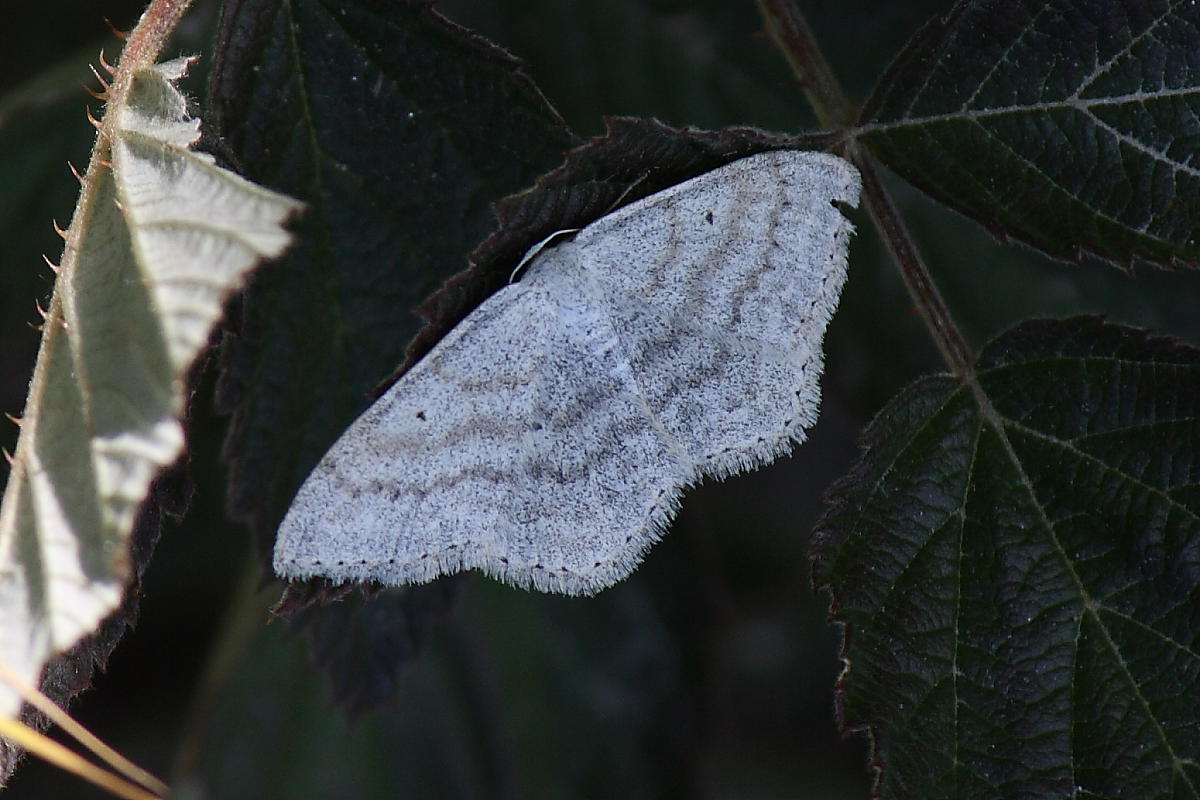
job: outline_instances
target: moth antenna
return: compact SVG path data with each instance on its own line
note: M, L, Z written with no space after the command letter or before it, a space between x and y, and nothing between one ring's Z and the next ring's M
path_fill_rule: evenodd
M67 162L71 172L81 185L84 183L83 177L70 161Z
M105 56L103 47L101 49L99 55L99 62L100 64L110 76L115 76L116 68L107 62Z
M54 264L44 253L42 257L45 262L56 275L59 270L59 265Z
M8 412L4 412L4 416L11 422L19 428L22 424L22 419Z
M54 230L64 241L68 239L68 235L66 231L60 227L56 220L52 219L52 226Z
M104 22L111 32L121 40L126 40L129 36L129 32L119 30L108 18L104 18Z

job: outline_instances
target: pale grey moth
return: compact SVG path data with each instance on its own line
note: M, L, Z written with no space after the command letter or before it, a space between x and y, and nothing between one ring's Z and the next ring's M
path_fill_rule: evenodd
M472 568L517 586L573 594L592 594L626 577L669 526L685 488L707 477L719 479L766 464L802 441L818 414L823 337L844 282L851 225L834 203L857 204L860 176L848 162L823 152L775 151L744 158L621 208L533 257L523 277L494 294L459 324L342 435L303 484L278 532L273 565L281 577L409 584Z

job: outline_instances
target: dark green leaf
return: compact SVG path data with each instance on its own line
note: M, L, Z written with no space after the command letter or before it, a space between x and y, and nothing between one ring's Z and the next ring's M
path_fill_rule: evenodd
M816 124L787 71L785 62L762 35L762 20L752 3L731 3L726 0L691 0L685 3L655 0L624 0L596 3L555 0L494 0L484 3L467 0L451 0L437 4L442 13L508 47L528 64L532 76L576 131L589 135L601 135L604 115L652 117L670 125L715 128L731 124L753 125L772 130L807 130Z
M884 798L1067 797L1078 791L1090 797L1196 797L1200 791L1200 617L1200 556L1198 426L1200 411L1200 351L1091 318L1025 323L993 342L982 354L974 388L942 376L918 381L878 417L866 434L863 459L837 487L816 539L814 581L831 595L834 619L846 626L843 655L847 666L838 686L843 727L871 730Z
M360 602L353 587L342 587L343 601L325 605L309 604L296 611L289 620L292 627L305 633L309 639L313 662L329 675L334 702L351 720L394 698L401 680L400 667L418 656L434 622L445 614L457 596L460 583L458 575L420 587L379 592Z
M490 202L518 190L558 162L573 138L510 56L438 17L426 3L316 0L237 0L224 8L210 93L219 133L249 178L288 191L310 205L298 235L303 244L289 258L261 272L246 295L237 335L225 345L227 373L221 389L226 407L236 412L227 452L232 466L230 505L268 541L301 479L347 424L369 404L371 390L401 363L405 346L421 324L411 311L448 277L466 268L466 255L494 227Z
M226 449L230 465L229 498L234 514L250 522L265 550L296 488L323 452L371 401L372 390L403 362L405 347L422 324L413 310L450 276L467 268L467 255L495 225L490 203L531 183L536 176L557 165L574 138L511 56L444 20L422 2L303 0L237 0L224 6L210 93L221 141L248 176L302 198L310 205L299 231L300 246L285 260L258 274L224 347L220 404L234 414ZM397 671L419 644L377 623L384 607L413 613L407 627L421 633L444 588L414 587L306 615L318 657L331 651L331 641L358 643L342 660L324 659L335 681L335 695L345 709L354 713L388 698ZM351 663L362 652L372 656L364 665Z
M862 117L864 138L882 160L908 180L1004 237L1018 238L1057 258L1077 260L1084 251L1125 267L1142 260L1162 265L1195 264L1200 257L1200 180L1195 150L1200 132L1200 6L1163 0L980 0L962 3L916 36L881 80Z

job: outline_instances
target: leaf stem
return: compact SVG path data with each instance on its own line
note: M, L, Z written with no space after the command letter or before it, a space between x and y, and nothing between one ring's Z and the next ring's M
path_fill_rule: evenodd
M863 202L899 270L911 297L939 349L953 373L963 381L969 381L973 374L971 351L942 298L889 194L881 182L873 161L854 139L848 137L840 147L841 153L859 169L863 180ZM793 0L757 0L767 31L786 58L799 79L821 125L828 129L846 129L855 117L851 106L818 46L808 23Z
M906 225L881 181L874 163L854 140L843 145L844 154L859 168L862 177L864 204L893 260L897 265L908 291L932 336L952 372L965 383L973 378L973 359L971 351L939 293Z
M133 75L139 70L154 64L166 42L194 0L152 0L133 29L128 35L109 85L102 96L105 101L103 122L95 126L100 132L94 144L88 166L81 182L81 192L69 230L61 265L62 277L57 281L51 308L47 337L51 336L61 318L60 295L57 283L72 273L83 224L76 225L76 220L84 220L90 215L94 199L94 191L100 171L111 168L110 139L106 132L112 123L111 112L124 106L125 98ZM108 67L101 52L100 63Z
M193 0L152 0L131 32L126 37L126 42L116 65L111 84L105 85L105 91L101 96L105 101L103 122L98 124L93 121L100 133L95 142L84 178L76 212L81 218L90 212L93 191L99 171L111 167L109 127L113 124L111 111L123 107L133 75L141 69L153 66L166 43ZM73 221L63 259L65 265L78 246L78 228ZM106 63L102 51L99 59L107 70L111 65Z
M191 5L192 0L152 0L135 27L129 35L118 66L118 79L136 70L151 66L156 62L161 51L180 20Z
M764 20L764 27L788 62L797 78L822 127L826 129L840 129L848 126L855 116L853 107L848 101L818 45L810 27L793 0L758 0L760 13Z

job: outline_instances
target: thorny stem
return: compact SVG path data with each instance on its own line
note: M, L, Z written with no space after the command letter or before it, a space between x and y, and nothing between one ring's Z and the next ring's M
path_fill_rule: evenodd
M57 274L49 311L41 313L45 321L35 372L30 384L22 435L18 442L16 454L10 459L11 469L7 490L18 486L27 456L22 459L23 449L36 438L34 431L39 422L31 410L41 407L41 398L46 391L45 374L46 354L65 328L63 303L64 287L73 281L83 233L97 203L97 191L105 170L111 169L111 143L105 131L110 110L122 107L133 74L139 69L153 64L168 38L193 0L152 0L136 27L129 36L111 84L106 85L98 73L104 92L96 94L105 100L105 122L92 121L99 131L86 172L81 176L72 165L71 170L80 181L81 188L71 224L65 232L54 226L65 241L61 263L56 267L49 265ZM101 65L109 68L101 56Z
M95 190L101 171L111 168L110 140L105 131L112 124L110 112L123 106L133 75L140 69L153 65L169 37L193 0L152 0L133 30L128 36L111 81L100 96L106 101L103 122L94 124L99 131L85 175L81 179L81 193L68 232L60 269L68 276L73 270L81 233L86 225L75 223L90 216L94 204ZM51 308L47 336L52 336L61 316L60 299L62 293L56 289ZM107 65L101 54L101 62L107 70Z
M156 62L167 40L194 0L152 0L135 27L129 35L120 57L109 98L109 108L121 104L132 74L138 70L151 66Z
M842 154L858 167L862 176L864 205L878 229L926 326L953 373L966 383L973 377L971 350L954 321L895 206L881 182L873 161L856 141L846 140L840 147ZM821 125L828 129L844 128L852 122L851 106L823 56L805 19L793 0L757 0L766 29L788 61L800 81Z

